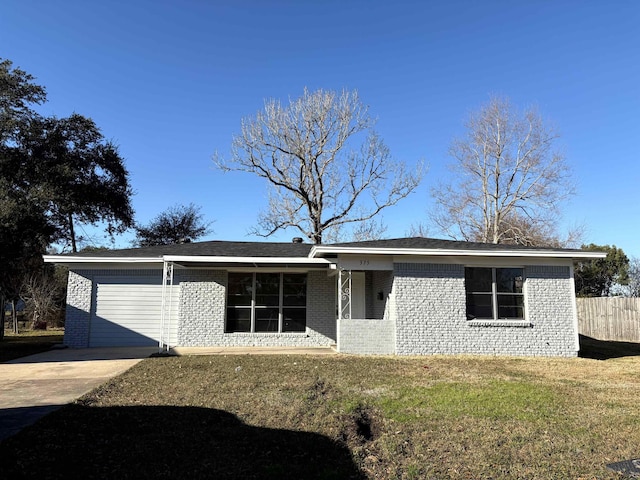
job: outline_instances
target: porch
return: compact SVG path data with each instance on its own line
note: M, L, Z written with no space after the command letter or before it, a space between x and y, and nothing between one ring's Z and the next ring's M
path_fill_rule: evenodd
M392 289L393 285L393 272L390 268L380 269L363 269L367 267L379 268L382 266L365 262L359 270L342 268L338 270L338 308L336 336L337 340L337 351L341 353L366 354L395 354L395 327Z

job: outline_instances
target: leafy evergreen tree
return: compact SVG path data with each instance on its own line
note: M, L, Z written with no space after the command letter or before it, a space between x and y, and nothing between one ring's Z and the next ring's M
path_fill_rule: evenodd
M622 285L626 285L629 281L629 260L622 250L615 246L590 244L581 246L583 250L594 251L602 251L607 252L606 258L602 259L582 261L575 264L576 295L582 297L589 297L610 296L611 288L615 283Z
M139 246L165 245L179 243L189 242L201 237L211 232L210 226L212 222L204 222L203 216L200 212L201 208L192 204L186 205L176 205L169 208L157 216L147 225L139 225L135 227L137 239L133 243Z

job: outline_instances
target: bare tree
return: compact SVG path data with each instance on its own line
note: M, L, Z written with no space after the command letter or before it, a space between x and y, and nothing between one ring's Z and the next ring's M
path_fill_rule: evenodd
M491 243L506 243L530 245L553 244L560 241L556 233L560 203L573 194L569 170L562 155L553 147L558 135L544 123L540 115L533 108L518 113L507 99L493 98L466 122L466 137L453 141L449 152L453 159L452 170L455 176L452 183L440 185L431 191L437 206L431 217L435 224L444 232L454 238Z
M57 281L52 274L45 271L34 273L26 278L23 285L22 297L25 302L27 311L31 315L33 329L45 328L49 319L59 313L61 309L61 299L64 295L64 286Z
M410 225L410 227L406 234L409 237L418 237L429 238L429 228L427 224L422 222L418 222Z
M363 105L356 92L310 91L306 89L301 97L284 106L275 100L266 101L264 110L258 112L255 117L243 119L240 135L234 135L230 160L216 159L219 167L226 171L232 170L252 173L267 180L270 187L270 197L267 209L260 213L257 227L251 232L263 236L270 236L280 229L295 228L315 244L323 243L323 235L346 225L370 220L383 210L409 195L421 181L422 174L420 165L413 173L407 172L404 164L393 160L389 150L373 129L375 121L369 116L367 106Z
M377 222L374 218L369 221L366 221L359 223L352 233L352 241L357 242L363 241L378 240L384 237L384 235L387 230L387 226L381 221Z

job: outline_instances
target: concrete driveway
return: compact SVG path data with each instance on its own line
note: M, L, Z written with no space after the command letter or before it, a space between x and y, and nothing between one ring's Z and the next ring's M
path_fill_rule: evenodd
M43 416L80 397L115 376L125 371L143 359L158 351L156 346L128 348L59 349L18 359L5 363L0 363L0 440L13 435L26 426L31 424Z

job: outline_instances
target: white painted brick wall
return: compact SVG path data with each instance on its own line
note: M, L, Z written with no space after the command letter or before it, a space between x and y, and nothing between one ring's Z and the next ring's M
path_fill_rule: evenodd
M575 356L575 334L572 313L572 285L569 266L537 266L525 268L525 292L527 304L526 318L531 326L508 326L509 322L494 324L490 322L470 322L466 320L464 277L464 265L418 264L396 264L394 286L396 317L396 353L403 355L440 354L478 354L544 356Z
M326 346L336 344L336 316L335 297L336 281L335 277L328 277L326 271L313 271L308 273L307 309L307 332L300 333L224 333L227 272L219 270L175 270L174 285L181 284L179 311L178 344L184 346ZM162 274L158 270L95 269L69 272L66 321L65 326L65 344L75 348L83 348L89 346L89 328L95 276L131 277L135 283L135 276L157 276Z
M181 285L179 308L178 346L206 346L219 345L216 340L224 330L225 312L225 292L227 280L227 271L191 270L182 270L174 272L175 278Z
M335 278L329 278L326 271L313 271L308 273L307 296L307 332L273 333L224 333L225 319L227 271L203 271L193 270L179 272L181 289L180 310L180 322L178 344L184 346L328 346L334 344L336 336L335 305Z
M464 278L464 267L460 265L414 264L396 264L392 286L390 276L373 276L370 284L375 296L379 288L385 293L385 300L378 305L376 300L373 307L376 317L384 310L383 320L350 321L342 325L342 350L357 353L395 353L402 355L461 353L518 355L576 356L572 305L573 295L568 266L531 266L525 268L526 315L531 327L499 326L491 322L467 322L466 317ZM181 284L179 344L186 346L324 346L336 343L336 279L320 271L309 272L307 299L307 333L224 333L227 272L200 270L177 270L173 284ZM88 346L94 277L101 276L159 275L157 270L94 270L70 271L68 285L65 344L76 348Z
M65 321L64 344L72 348L84 348L88 347L89 337L89 323L91 310L92 292L92 280L85 272L79 272L69 271L67 288L67 292Z
M366 354L394 354L395 345L394 325L391 319L340 319L340 334L339 351L343 353Z

